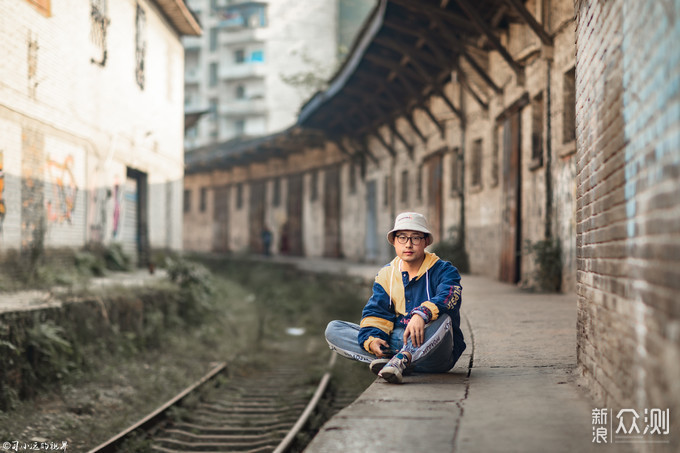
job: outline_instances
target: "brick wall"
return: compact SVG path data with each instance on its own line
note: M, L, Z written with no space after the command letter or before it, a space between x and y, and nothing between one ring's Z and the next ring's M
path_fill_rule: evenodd
M578 359L581 372L599 402L615 409L629 407L639 410L650 408L671 409L670 447L664 444L641 444L640 449L646 451L677 451L680 447L680 331L680 269L677 265L680 254L680 202L678 191L680 168L680 60L676 45L680 41L679 2L643 2L631 0L604 1L585 0L576 2L577 26L576 92L577 144L577 223Z

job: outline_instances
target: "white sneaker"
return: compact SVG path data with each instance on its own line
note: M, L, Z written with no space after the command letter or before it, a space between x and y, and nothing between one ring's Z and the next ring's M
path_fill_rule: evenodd
M391 359L385 358L378 358L376 359L375 359L370 363L369 368L374 374L379 375L380 372L383 368L389 361Z
M390 383L397 384L401 384L403 381L403 376L404 372L410 363L410 358L402 352L400 352L391 359L389 361L381 370L378 375Z

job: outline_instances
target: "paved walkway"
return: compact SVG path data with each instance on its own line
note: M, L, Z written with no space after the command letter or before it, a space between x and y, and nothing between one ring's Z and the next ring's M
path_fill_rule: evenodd
M390 453L407 452L569 452L632 452L628 444L593 444L592 411L595 407L578 384L574 373L576 364L576 295L530 293L485 277L463 275L462 329L469 347L450 373L433 375L416 374L405 377L404 385L392 385L378 379L353 403L327 422L306 449L305 453L332 452ZM289 262L309 270L343 273L372 279L380 266L360 265L354 267L349 263L322 259ZM344 360L339 360L335 366L341 366Z

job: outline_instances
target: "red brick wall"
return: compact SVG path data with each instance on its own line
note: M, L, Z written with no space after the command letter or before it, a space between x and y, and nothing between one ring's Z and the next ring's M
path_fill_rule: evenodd
M612 0L577 0L576 78L577 180L577 220L578 361L580 370L598 402L614 409L670 408L671 420L670 450L668 444L639 444L644 451L680 451L680 268L680 83L680 59L677 45L680 41L680 24L678 2L663 2Z

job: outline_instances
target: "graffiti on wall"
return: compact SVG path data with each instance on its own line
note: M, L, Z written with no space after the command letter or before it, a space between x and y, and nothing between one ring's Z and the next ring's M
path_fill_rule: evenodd
M41 249L45 233L44 190L45 186L44 181L40 176L43 170L45 140L44 135L41 131L28 128L23 128L22 133L21 204L21 248L25 249L35 247Z
M46 169L48 181L51 186L51 196L46 203L48 222L61 224L65 222L72 223L74 211L76 207L78 188L73 173L73 169L74 159L72 155L68 155L62 163L48 158L46 161Z
M90 217L89 223L90 235L90 241L97 243L104 243L108 223L107 220L107 203L109 198L111 198L111 190L106 187L98 187L91 190L90 203L88 210Z
M116 177L116 180L114 186L114 193L113 197L114 199L113 222L113 237L116 238L119 232L120 219L121 209L121 201L122 193L119 182Z

